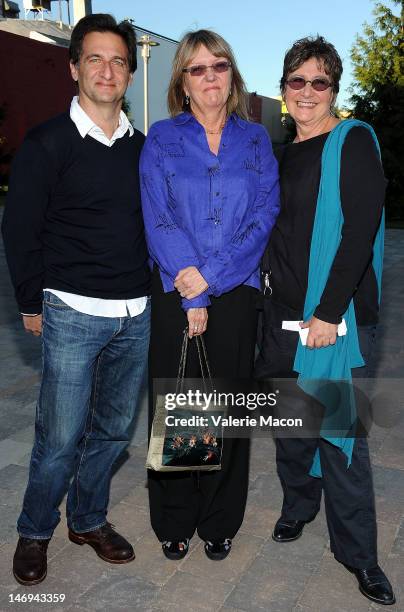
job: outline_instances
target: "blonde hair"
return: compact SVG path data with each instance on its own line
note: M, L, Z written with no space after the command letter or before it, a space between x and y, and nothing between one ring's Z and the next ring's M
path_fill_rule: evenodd
M233 52L229 44L220 36L212 31L203 29L193 32L186 33L180 42L174 58L171 79L168 89L167 102L169 112L172 117L190 108L185 103L185 98L183 89L184 81L184 73L181 71L186 67L201 45L204 45L213 56L226 58L231 64L232 77L230 94L227 103L227 114L235 113L240 117L244 119L248 119L248 95L244 81L238 69Z

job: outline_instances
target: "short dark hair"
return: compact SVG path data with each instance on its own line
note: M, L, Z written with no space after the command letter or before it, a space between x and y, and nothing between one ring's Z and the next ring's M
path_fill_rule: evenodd
M129 21L123 21L118 24L112 15L99 13L88 15L79 20L72 32L69 50L69 55L70 61L74 64L78 63L81 56L84 37L91 32L111 32L121 37L127 46L129 69L130 73L135 73L137 66L137 56L136 33Z
M284 58L283 73L280 82L281 93L284 93L286 82L290 73L296 70L305 62L314 57L323 64L325 72L331 78L333 91L336 95L339 90L339 83L343 70L341 58L333 45L324 39L324 37L318 35L317 37L307 37L297 40L286 53Z

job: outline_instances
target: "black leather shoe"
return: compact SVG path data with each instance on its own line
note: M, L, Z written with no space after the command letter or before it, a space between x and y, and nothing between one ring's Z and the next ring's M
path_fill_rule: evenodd
M377 565L368 569L361 569L345 566L349 571L355 575L358 581L360 592L370 600L382 605L393 605L396 601L391 584L386 576L380 567Z
M13 574L15 578L20 584L28 586L41 583L45 578L47 574L47 550L50 539L31 539L20 536L13 560Z
M277 542L288 542L293 541L297 539L302 535L303 529L306 523L305 521L295 520L285 520L281 518L277 521L274 530L272 534L272 539Z
M88 544L92 547L100 558L110 563L118 564L122 564L130 562L136 557L132 546L126 539L114 530L114 526L107 522L105 525L96 530L82 533L73 532L70 528L68 536L71 541L79 545Z
M212 560L222 560L226 558L230 552L232 544L231 539L227 538L222 541L205 541L205 552L208 558Z
M162 549L164 554L168 559L173 560L179 560L185 557L188 551L189 547L189 539L186 539L182 541L166 541L162 542Z

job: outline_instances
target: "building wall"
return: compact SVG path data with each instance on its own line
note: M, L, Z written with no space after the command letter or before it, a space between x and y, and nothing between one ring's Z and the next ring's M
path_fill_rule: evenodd
M76 93L76 88L71 78L68 63L68 48L44 43L4 31L0 29L0 57L8 59L3 65L0 92L0 106L5 107L6 117L0 135L6 138L5 149L15 150L21 143L28 129L69 108L72 96ZM161 44L151 49L151 57L149 61L149 125L168 116L166 101L172 63L178 42L150 33L153 40ZM251 93L249 103L252 121L264 123L274 143L283 142L284 136L281 124L281 106L280 101ZM128 89L126 97L130 105L130 117L137 129L144 132L144 121L143 60L139 46L138 51L138 67L132 86ZM140 28L135 28L138 38L148 32Z
M68 52L67 48L36 41L26 37L0 30L0 57L8 60L2 63L0 94L0 107L4 107L6 115L4 123L0 128L0 137L4 138L3 150L13 152L19 147L27 131L36 125L68 109L71 99L76 92L76 87L70 76ZM149 114L150 124L168 116L166 104L166 95L171 71L171 67L177 43L153 34L152 39L159 42L160 46L153 48L149 68ZM144 131L143 60L138 47L138 68L132 85L128 90L126 96L131 108L130 116L136 128ZM146 32L137 30L138 38Z
M87 15L92 14L92 0L73 0L73 5L74 25L83 17Z
M15 35L0 29L0 57L8 57L2 76L0 91L0 105L6 104L9 109L5 127L2 131L13 148L19 145L27 129L60 112L66 108L76 90L71 78L68 63L68 50L59 46L38 42L23 36ZM149 63L149 124L168 116L166 98L172 63L178 42L153 34L151 38L161 44L157 47L152 48ZM138 68L135 74L132 86L128 89L126 97L130 104L132 121L137 129L144 131L143 57L138 46ZM139 28L136 31L138 39L145 31ZM17 127L10 128L10 122Z
M280 101L276 99L267 97L263 97L261 122L265 125L271 137L272 142L276 144L284 142L285 132L281 122L282 113L281 112L282 109Z
M148 71L149 83L149 125L158 120L168 117L167 102L167 92L171 73L172 63L178 43L151 33L152 40L160 43L160 46L151 48L151 56L149 60L149 67ZM143 132L144 130L144 90L143 86L144 72L144 61L141 55L141 48L138 46L138 67L134 77L133 84L128 90L126 96L131 108L130 117L136 128ZM139 28L135 28L138 40L145 32Z
M262 96L261 96L255 92L249 94L249 100L248 104L249 108L248 109L251 120L255 122L260 123L262 118Z
M251 120L255 122L262 123L266 128L274 144L283 143L285 136L284 129L281 123L282 111L282 105L281 100L260 95L255 92L249 95L249 111Z
M4 124L0 127L1 134L5 139L4 148L14 150L20 145L27 131L34 126L66 110L76 89L70 75L68 63L68 49L44 43L6 32L0 30L0 57L7 59L2 63L0 95L0 106L5 108L6 117Z

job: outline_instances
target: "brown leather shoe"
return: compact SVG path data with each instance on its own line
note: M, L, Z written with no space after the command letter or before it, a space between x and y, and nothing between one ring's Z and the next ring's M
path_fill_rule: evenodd
M99 557L105 561L112 563L119 564L127 563L131 561L136 557L132 546L126 539L115 531L113 524L108 523L96 530L82 533L77 533L69 529L69 540L79 545L88 544L93 548Z
M47 550L50 539L29 539L24 537L20 537L16 549L13 560L13 574L15 578L20 584L28 586L41 583L45 578L47 574Z

